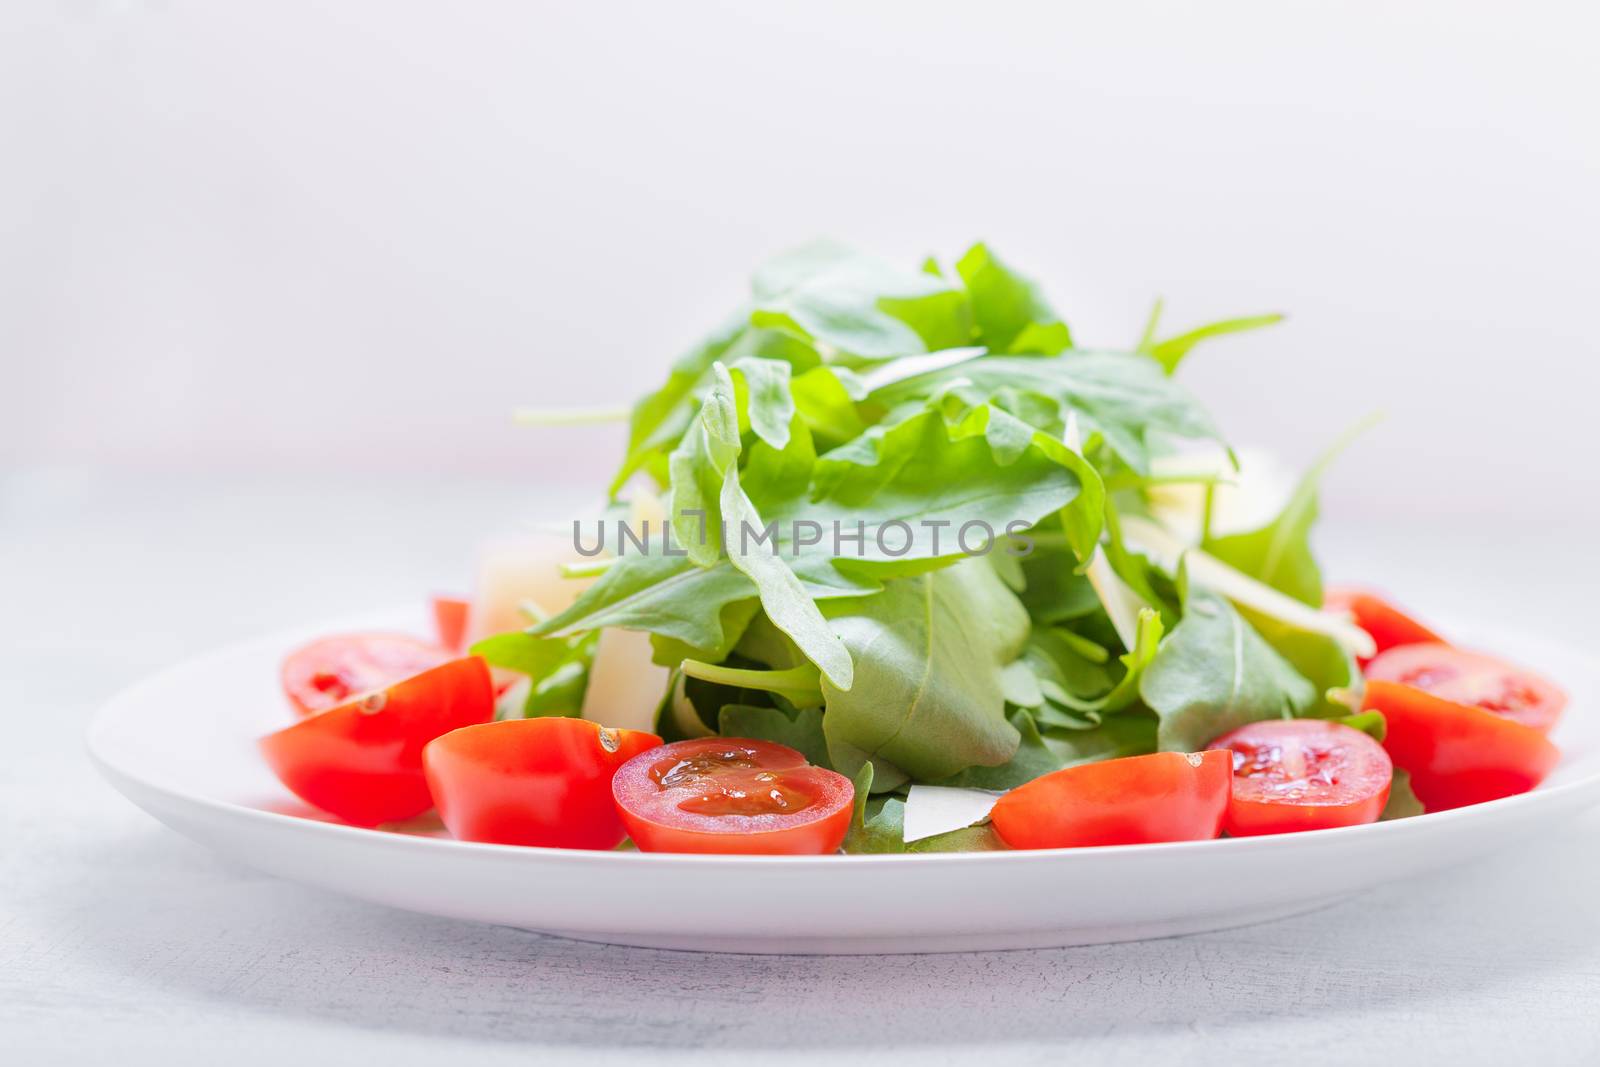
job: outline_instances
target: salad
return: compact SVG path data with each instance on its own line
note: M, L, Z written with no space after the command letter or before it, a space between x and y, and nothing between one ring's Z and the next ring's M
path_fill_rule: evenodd
M1279 316L1240 318L1167 335L1157 305L1139 341L1122 351L1082 347L1038 287L979 244L955 261L902 269L822 243L776 258L755 272L748 301L632 408L626 450L595 515L541 545L491 553L471 597L435 599L436 634L335 634L292 652L281 679L296 721L260 742L266 760L288 788L311 804L358 826L410 819L433 809L453 837L497 844L682 852L879 853L1099 846L1304 831L1361 824L1488 801L1534 788L1560 758L1547 736L1566 703L1555 684L1484 652L1463 649L1373 592L1327 588L1310 546L1319 478L1338 446L1280 494L1250 493L1258 462L1236 452L1177 376L1191 352L1212 338L1274 324Z

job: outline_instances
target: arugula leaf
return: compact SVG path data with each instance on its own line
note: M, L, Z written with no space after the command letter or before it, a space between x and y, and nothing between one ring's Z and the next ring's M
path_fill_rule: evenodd
M961 788L993 790L1009 790L1062 767L1061 757L1047 745L1032 717L1025 712L1017 711L1008 718L1021 737L1016 753L1006 763L995 766L972 766L947 779L932 784Z
M1007 267L983 243L972 246L957 262L956 269L969 293L981 340L992 352L1056 355L1071 347L1071 332L1044 300L1034 283Z
M755 307L750 320L753 325L791 329L845 356L879 359L967 343L972 333L971 310L964 292L933 274L898 269L836 244L821 242L788 253L763 266L754 277Z
M519 710L521 717L575 717L580 714L600 631L569 637L559 638L539 637L523 630L490 636L477 642L468 651L479 656L492 666L528 675L531 685Z
M1395 819L1411 817L1425 813L1424 807L1416 795L1410 783L1409 772L1395 767L1388 800L1378 820L1387 821Z
M714 385L704 400L698 415L669 458L671 477L671 520L674 537L695 564L704 567L714 564L721 552L722 512L720 498L726 472L733 469L741 450L739 427L740 420L733 380L721 362L713 364Z
M1140 693L1144 703L1160 717L1157 741L1160 751L1198 751L1219 735L1251 722L1301 714L1316 702L1317 694L1311 684L1266 643L1227 600L1208 593L1191 589L1183 619L1163 643L1141 678Z
M1089 729L1064 729L1048 728L1043 732L1045 741L1064 767L1150 753L1157 750L1158 719L1156 715L1144 708L1136 707L1104 719L1100 724Z
M998 465L987 442L978 437L952 437L938 412L925 411L875 436L867 436L817 459L812 500L789 513L777 512L782 520L815 516L818 521L838 521L851 531L858 520L865 525L864 556L870 559L920 559L959 556L963 551L958 541L963 527L973 524L966 540L975 548L984 542L984 528L998 536L1014 521L1028 525L1071 504L1085 490L1080 475L1041 449L1030 448L1008 465Z
M1013 758L1022 738L1006 717L1001 672L1020 652L1028 634L1028 617L1019 602L984 560L972 559L926 575L888 581L882 594L838 604L829 616L856 662L856 684L846 693L823 681L828 708L823 722L835 768L852 775L868 758L920 781L938 781L973 766L997 766Z
M746 422L758 438L780 452L789 444L790 423L797 412L791 390L791 365L783 361L753 357L740 360L729 368L736 389L735 404L742 428Z
M896 382L870 394L869 400L890 409L906 401L934 397L960 380L984 395L994 396L1005 390L1021 391L1049 400L1055 407L1052 426L1065 426L1067 412L1078 411L1088 430L1097 431L1120 458L1140 474L1149 473L1148 439L1153 432L1179 438L1222 440L1206 412L1179 386L1165 375L1158 362L1138 354L1072 351L1052 360L1015 356L993 356Z
M1159 361L1169 375L1175 372L1178 366L1196 345L1216 337L1263 328L1283 321L1284 315L1271 314L1234 318L1205 325L1160 342L1153 340L1163 303L1157 300L1138 350Z
M1318 512L1317 488L1323 474L1352 439L1374 422L1367 418L1345 433L1305 473L1280 513L1269 524L1254 531L1207 539L1202 546L1205 551L1245 574L1313 608L1321 608L1323 600L1322 574L1310 548L1310 534ZM1241 611L1262 636L1323 694L1319 702L1319 715L1343 715L1344 707L1325 698L1327 691L1359 683L1360 675L1354 659L1341 644L1328 635L1307 631L1245 607Z

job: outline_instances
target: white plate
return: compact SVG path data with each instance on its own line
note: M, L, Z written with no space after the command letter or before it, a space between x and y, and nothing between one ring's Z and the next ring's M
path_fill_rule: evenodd
M1568 689L1573 701L1554 737L1565 753L1561 767L1535 792L1473 807L1389 823L1272 837L1039 852L843 857L733 857L587 852L460 843L442 837L436 825L370 831L322 820L282 789L257 756L254 739L291 721L277 686L277 666L285 650L315 635L358 629L420 629L420 619L391 614L331 622L224 650L147 679L117 696L97 717L89 733L89 751L117 789L174 829L228 856L280 876L409 910L623 944L703 950L834 953L945 951L1070 945L1165 936L1259 922L1317 908L1373 886L1456 863L1522 839L1600 801L1600 670L1592 659L1549 643L1465 626L1449 630L1547 673Z

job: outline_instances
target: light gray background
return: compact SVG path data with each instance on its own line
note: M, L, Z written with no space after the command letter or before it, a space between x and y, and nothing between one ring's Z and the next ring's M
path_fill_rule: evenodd
M1600 1059L1600 825L1592 817L1509 856L1251 931L1092 949L920 959L715 959L588 946L389 912L254 876L172 836L92 779L78 741L92 708L143 672L266 629L398 602L465 582L472 541L593 481L615 458L615 430L517 430L505 417L512 404L613 404L630 398L736 299L749 264L783 246L828 233L907 259L981 237L1039 276L1081 338L1115 344L1136 335L1151 296L1165 293L1174 327L1236 312L1290 311L1290 325L1199 353L1186 375L1235 438L1303 460L1373 407L1390 414L1331 474L1323 547L1336 576L1372 579L1444 613L1514 615L1536 631L1584 642L1595 602L1592 410L1600 376L1593 308L1600 244L1597 20L1591 4L866 4L201 3L14 0L0 6L0 473L0 1045L21 1062L321 1062L362 1054L404 1063L566 1056L747 1061L851 1057L1116 1062L1260 1059L1587 1063Z
M516 430L506 417L513 402L620 404L661 377L663 363L721 318L762 255L827 234L907 260L981 237L1039 276L1084 341L1115 345L1136 338L1151 297L1164 293L1174 327L1231 314L1281 309L1291 324L1201 353L1188 376L1241 444L1270 443L1303 460L1372 408L1392 416L1330 478L1330 508L1344 514L1564 518L1600 517L1590 425L1600 366L1592 304L1600 268L1600 68L1592 3L856 3L501 3L16 0L0 7L0 321L0 454L8 464L217 471L487 472L581 480L614 461L614 433Z

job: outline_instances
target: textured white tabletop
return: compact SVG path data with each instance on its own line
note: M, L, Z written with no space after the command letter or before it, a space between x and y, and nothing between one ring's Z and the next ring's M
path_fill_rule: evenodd
M636 1056L707 1063L862 1057L948 1061L1287 1063L1350 1062L1596 1064L1600 1059L1600 822L1593 815L1487 862L1381 890L1301 918L1225 933L1093 948L964 955L853 958L713 956L607 947L401 913L281 882L215 858L146 817L97 780L82 754L81 733L95 706L150 669L270 628L402 601L464 582L468 546L532 497L524 490L473 484L418 493L395 485L315 489L35 475L0 481L0 702L7 724L0 750L0 1060L20 1064L322 1063L349 1058L405 1064L635 1060ZM1577 641L1598 585L1571 531L1496 532L1495 538L1345 528L1323 538L1335 573L1380 581L1451 614L1525 612L1531 626Z

